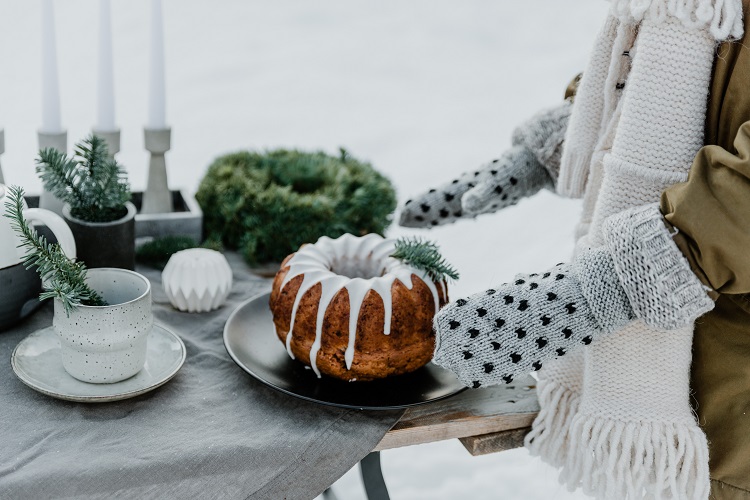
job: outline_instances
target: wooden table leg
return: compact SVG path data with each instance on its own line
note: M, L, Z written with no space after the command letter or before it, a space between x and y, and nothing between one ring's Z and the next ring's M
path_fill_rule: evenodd
M360 463L360 468L361 474L368 500L391 500L384 480L381 465L380 456L380 452L372 452L363 459Z

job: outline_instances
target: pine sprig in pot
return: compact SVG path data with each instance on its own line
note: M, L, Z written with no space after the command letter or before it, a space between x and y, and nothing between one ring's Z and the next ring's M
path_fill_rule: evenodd
M401 238L396 241L395 250L391 257L398 259L408 265L425 272L435 281L459 280L459 274L452 265L449 264L440 253L437 245L433 242L414 237L415 238Z
M130 188L125 171L114 159L109 157L106 142L96 135L92 135L75 145L74 156L70 157L53 148L42 149L36 162L36 171L43 183L46 190L70 205L71 215L76 218L88 222L110 222L121 218L127 214L126 204L131 198Z
M51 244L32 227L28 224L23 215L24 208L23 201L24 190L16 185L8 188L8 199L4 216L10 219L12 228L21 236L21 243L20 248L27 250L22 262L27 269L35 268L41 277L45 291L40 294L40 300L52 298L59 299L68 315L77 305L102 306L108 305L100 295L86 284L87 269L83 263L70 260L63 252L58 244Z

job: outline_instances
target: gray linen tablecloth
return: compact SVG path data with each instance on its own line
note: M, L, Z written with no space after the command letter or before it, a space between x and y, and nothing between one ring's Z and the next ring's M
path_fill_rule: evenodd
M302 499L315 497L370 452L401 415L401 411L365 412L328 407L300 400L271 390L242 371L227 355L222 338L224 322L239 303L270 288L270 282L252 275L236 255L229 255L234 274L234 288L227 304L216 312L198 315L177 312L169 305L160 283L160 272L138 269L152 280L155 320L179 334L187 347L187 361L175 378L166 385L146 395L115 403L81 404L52 399L25 386L13 375L9 361L14 346L30 332L51 325L51 304L11 331L0 333L0 499L87 498L202 498Z

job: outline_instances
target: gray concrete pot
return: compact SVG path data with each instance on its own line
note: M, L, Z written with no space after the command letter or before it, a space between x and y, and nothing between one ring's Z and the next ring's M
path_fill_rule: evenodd
M135 270L135 223L136 207L129 201L126 205L128 212L123 218L112 222L98 223L83 221L72 216L70 212L70 206L66 204L63 208L63 216L74 235L78 254L78 260L83 261L88 268L112 267L131 270Z
M35 270L25 270L23 263L0 269L0 331L6 330L35 311L41 304L38 297L42 289L41 281Z
M90 383L114 383L131 377L143 368L146 356L147 339L153 325L153 320L150 281L140 274L122 269L99 268L88 270L87 284L101 295L109 306L78 306L68 316L58 298L54 304L53 326L60 340L63 366L68 373L75 378Z

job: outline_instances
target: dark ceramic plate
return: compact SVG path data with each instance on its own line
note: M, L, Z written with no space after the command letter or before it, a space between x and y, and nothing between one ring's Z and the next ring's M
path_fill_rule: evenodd
M293 396L322 404L355 409L382 410L404 408L436 401L461 392L464 388L453 374L435 365L430 364L410 374L371 382L345 382L324 376L318 379L311 369L290 358L284 346L275 335L269 303L269 294L265 293L252 298L240 305L229 318L224 328L224 343L229 354L240 367L263 383L275 389Z

